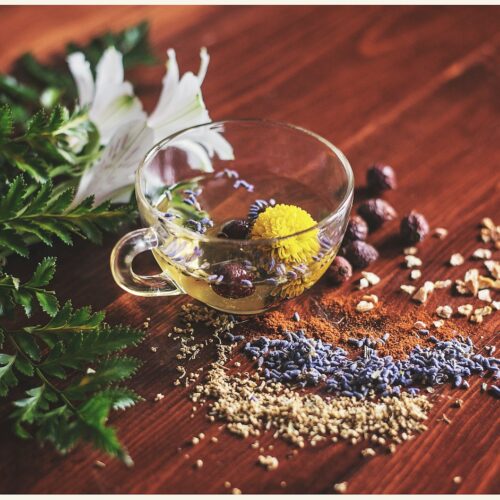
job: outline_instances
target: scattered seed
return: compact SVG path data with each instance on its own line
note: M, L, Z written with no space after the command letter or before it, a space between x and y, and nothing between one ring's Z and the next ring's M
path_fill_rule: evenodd
M405 257L406 267L408 268L419 267L423 264L422 263L421 259L413 255L406 255Z
M263 466L269 471L277 469L279 465L279 462L277 458L269 455L265 456L263 455L259 455L258 459L258 463Z
M477 260L487 260L491 258L492 254L491 250L483 248L477 248L472 255L472 259L473 258Z
M450 257L449 264L452 266L458 266L463 264L465 260L463 256L459 253L455 253Z
M436 310L436 313L440 318L447 319L451 318L453 311L452 307L448 305L444 305L446 306L438 306Z
M410 277L412 280L416 280L422 277L422 272L418 269L413 269L410 273Z
M238 495L243 493L242 492L239 488L233 488L232 490L232 494Z
M161 401L165 397L162 393L158 393L158 395L157 393L154 399L155 402Z
M365 300L361 300L356 306L356 311L361 312L367 312L371 310L375 307L375 303L372 301L369 302Z
M462 477L460 476L456 476L453 478L453 482L456 484L458 484L462 483Z
M448 230L444 228L440 227L436 228L434 230L433 236L437 237L439 239L444 239L448 234Z
M366 448L361 451L361 455L364 457L373 456L377 455L376 454L375 450L372 448Z
M339 493L341 494L346 492L347 491L348 483L346 482L342 482L340 483L336 483L333 488L335 492Z
M203 467L204 463L203 464L203 460L199 459L195 461L195 467L198 468L198 469Z
M401 285L400 288L401 290L410 295L411 295L415 292L416 288L415 286L409 285Z
M98 468L102 468L101 469L106 467L106 464L103 462L99 460L97 460L94 462L94 466Z
M418 251L417 247L411 246L413 247L408 247L403 250L404 255L416 255Z

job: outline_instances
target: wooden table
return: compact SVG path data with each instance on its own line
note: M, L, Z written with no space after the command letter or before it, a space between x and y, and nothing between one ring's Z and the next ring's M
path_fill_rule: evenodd
M445 262L454 251L469 255L479 245L477 224L485 215L499 219L500 101L499 85L500 11L499 7L168 7L123 7L1 7L0 12L0 70L6 71L16 56L29 49L42 58L61 50L67 40L83 41L107 28L118 29L147 18L152 24L152 45L161 57L168 47L175 47L182 70L197 68L199 46L207 46L212 57L203 93L212 117L264 117L297 123L330 139L346 153L357 175L357 186L363 185L366 166L379 159L396 167L400 188L386 197L402 214L416 207L426 215L431 225L448 227L450 234L443 242L430 238L422 245L423 271L431 276L458 278L465 271L445 267ZM65 457L13 438L4 419L0 432L0 491L13 493L224 492L225 480L246 493L332 493L333 484L347 480L349 493L498 493L498 401L479 392L480 379L474 379L468 392L441 388L429 421L429 431L399 448L395 454L362 459L359 446L343 444L305 448L292 461L284 458L291 449L281 441L273 444L281 465L270 473L255 465L258 451L206 420L201 410L192 420L186 390L174 388L173 342L165 337L185 299L140 299L124 293L113 283L107 261L114 240L111 236L101 248L84 243L72 248L34 249L31 260L34 264L44 254L58 254L59 268L55 288L63 299L71 297L76 306L88 304L108 310L108 319L140 325L151 316L150 337L135 351L146 363L132 384L147 400L135 408L112 418L136 463L132 470L84 446ZM384 278L377 293L400 311L415 307L397 289L408 274L400 270L401 257L393 247L397 221L373 237L383 256L371 269ZM130 77L150 110L159 94L162 66L134 71ZM481 345L495 342L494 335L499 329L497 315L476 329L474 339ZM219 438L218 445L205 440L195 450L187 444L192 435L202 432ZM449 407L457 396L465 401L460 411ZM197 471L192 465L197 458L204 459L205 466ZM108 464L103 470L92 466L97 458ZM167 395L160 403L152 402L158 391ZM445 410L452 422L446 425L441 418ZM270 435L260 441L267 446L273 442ZM161 346L155 355L150 350L151 344ZM27 263L17 260L14 265L19 270ZM454 475L464 478L460 484L453 483Z

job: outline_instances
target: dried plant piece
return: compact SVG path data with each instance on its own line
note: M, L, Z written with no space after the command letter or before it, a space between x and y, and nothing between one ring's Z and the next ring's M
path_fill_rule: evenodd
M367 223L371 231L380 227L386 222L393 220L397 215L396 211L389 203L382 199L376 198L367 200L360 205L358 209L358 213Z
M478 278L478 285L479 289L489 288L496 289L500 289L500 280L494 280L486 276L480 275Z
M375 303L371 301L361 300L356 306L356 311L361 312L367 312L375 308Z
M448 230L444 228L440 227L436 228L434 230L433 236L439 239L444 239L448 234Z
M378 259L379 255L378 251L371 245L367 243L360 241L354 241L345 247L345 255L347 259L353 267L358 268L364 268Z
M492 302L492 300L489 289L482 289L481 291L480 289L477 296L479 300L487 302Z
M368 226L366 222L362 217L356 215L349 218L349 219L344 237L344 243L348 243L354 241L365 241L367 237L368 233Z
M442 289L450 287L452 284L452 280L448 279L446 280L438 280L434 282L434 285L436 289Z
M333 488L335 492L340 493L344 493L347 491L348 483L346 482L343 482L335 484Z
M369 287L370 285L369 280L365 278L364 277L359 280L358 288L361 290Z
M349 280L352 275L352 267L348 260L340 256L336 256L326 273L328 280L333 284L338 285Z
M485 266L491 275L496 279L500 279L500 262L493 260L485 260L484 263Z
M465 274L464 278L464 282L466 287L473 296L476 296L479 290L479 271L476 269L469 269Z
M410 244L414 244L420 242L425 238L429 231L429 226L427 220L422 214L412 210L409 214L402 219L400 226L400 235L403 242Z
M447 319L451 318L453 311L452 307L448 305L444 305L446 306L438 306L436 310L436 313L440 318Z
M417 280L421 278L422 274L422 272L418 269L413 269L410 273L410 279L415 280Z
M417 292L413 295L412 299L415 301L422 303L426 303L430 295L434 290L434 283L430 281L426 281L423 286L419 288Z
M375 164L368 168L366 176L367 184L368 189L375 192L378 192L395 189L397 186L396 175L393 168L391 166L382 164Z
M400 289L406 293L413 295L416 289L416 287L411 285L404 285L404 284L400 286Z
M423 329L427 328L427 324L424 322L419 320L414 323L414 327L419 329Z
M418 251L417 247L412 246L410 247L405 247L403 251L404 255L416 255Z
M373 286L378 284L380 281L380 277L374 273L365 271L364 271L360 274L367 280L369 284Z
M375 304L377 304L379 301L378 296L374 294L367 294L369 295L364 295L362 298L363 301L371 302Z
M457 266L462 265L465 261L464 257L459 253L455 253L450 257L449 264L452 266Z
M485 243L493 242L495 244L495 248L498 249L500 248L500 226L496 226L492 219L487 217L482 220L481 223L482 229L481 227L480 236L481 240Z
M486 260L491 259L492 254L491 250L483 248L478 248L473 252L472 257L473 258L477 260Z
M419 267L423 264L422 263L421 259L413 255L408 255L406 256L405 257L406 267L408 268Z
M472 314L473 310L473 306L470 304L463 304L465 305L458 306L457 311L460 315L467 317L468 317Z

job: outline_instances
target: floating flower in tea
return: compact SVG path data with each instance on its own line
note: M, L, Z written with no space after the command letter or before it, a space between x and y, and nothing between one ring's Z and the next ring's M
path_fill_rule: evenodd
M308 212L301 208L293 205L279 204L269 207L258 216L252 228L251 235L251 239L262 239L283 238L276 241L274 248L275 258L287 264L292 264L310 262L320 249L320 244L318 238L318 229L312 229L317 223Z

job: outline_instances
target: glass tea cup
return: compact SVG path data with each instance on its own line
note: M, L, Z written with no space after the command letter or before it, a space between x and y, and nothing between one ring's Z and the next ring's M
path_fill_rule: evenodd
M332 262L342 241L352 203L354 178L349 163L341 151L320 136L299 127L283 123L260 120L228 120L196 126L173 135L159 142L147 155L136 174L135 190L143 228L127 234L116 244L111 256L111 268L116 283L130 293L141 296L168 296L186 294L218 310L236 314L257 314L277 305L284 300L298 296L315 284ZM311 226L296 232L272 238L255 238L239 239L221 234L220 229L224 222L239 219L249 220L250 231L256 217L268 207L277 204L292 205L306 211L313 219ZM131 266L136 255L151 250L162 271L155 275L145 276L136 274ZM223 159L201 145L201 136L226 149ZM293 227L293 221L284 220L283 227ZM293 209L289 217L296 217Z

